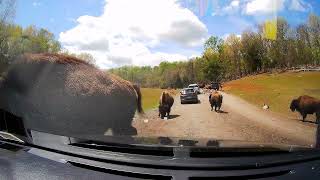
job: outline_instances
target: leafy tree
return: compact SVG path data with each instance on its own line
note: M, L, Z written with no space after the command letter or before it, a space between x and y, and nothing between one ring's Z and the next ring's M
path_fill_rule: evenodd
M9 38L8 25L11 21L13 18L15 14L15 9L16 1L14 0L1 0L0 3L0 69L1 71L5 68L8 61L8 45L7 43Z
M212 36L205 42L204 47L205 51L209 49L211 49L216 52L221 52L222 50L223 44L223 40L218 37L214 36Z
M231 76L242 76L242 65L241 67L242 61L241 63L242 59L241 48L242 47L241 40L240 38L233 34L232 34L225 40L222 53L222 56L224 60L225 66L226 64L227 70L233 75L228 75Z
M249 31L242 33L241 44L242 42L242 51L243 57L245 61L246 67L246 71L250 73L257 72L255 71L260 71L262 68L263 50L264 52L263 44L261 36L253 32Z

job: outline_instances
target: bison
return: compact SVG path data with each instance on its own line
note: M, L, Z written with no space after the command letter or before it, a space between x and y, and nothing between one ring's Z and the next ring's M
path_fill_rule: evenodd
M211 107L211 111L213 111L213 105L215 108L216 113L218 110L219 112L222 104L223 96L219 93L217 92L219 91L215 91L213 92L209 95L209 100Z
M162 92L162 93L160 97L159 106L159 116L162 120L167 114L168 119L170 114L171 108L174 102L174 98L171 96L169 92L166 91Z
M316 122L319 123L320 119L320 100L313 97L307 96L308 95L304 95L297 98L298 99L293 99L290 105L290 108L293 113L296 110L300 113L303 119L301 120L305 121L305 119L308 114L312 114L316 113Z
M207 89L212 89L212 85L208 84L207 85L206 84L204 88Z
M3 79L0 83L0 108L16 115L22 118L25 126L25 128L60 135L82 137L104 135L107 130L111 129L114 135L136 135L137 131L131 124L136 111L143 113L142 109L140 88L121 78L103 71L77 58L65 55L44 53L46 54L27 54L20 57L8 68Z

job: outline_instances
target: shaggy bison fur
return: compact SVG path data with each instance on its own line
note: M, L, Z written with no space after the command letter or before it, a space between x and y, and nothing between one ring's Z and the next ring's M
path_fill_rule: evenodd
M298 99L293 99L290 106L290 109L294 112L295 110L299 112L301 115L303 119L301 120L305 121L305 119L308 114L312 114L316 113L316 122L319 123L320 119L320 100L313 97L307 96L308 95L304 95L297 98Z
M174 102L174 98L171 96L169 92L165 91L163 92L162 93L160 97L159 104L159 114L160 118L164 118L167 114L168 119L170 114L171 108Z
M23 118L24 123L26 128L34 130L73 137L84 136L94 136L103 135L108 129L112 129L113 135L134 135L138 133L131 123L136 111L142 112L140 88L127 81L115 76L102 71L95 67L79 59L70 56L55 54L27 54L20 57L9 67L0 84L0 108Z
M218 110L219 112L222 105L223 96L219 93L217 92L219 91L216 91L212 92L209 96L209 100L211 107L211 111L213 111L213 108L214 106L216 113Z

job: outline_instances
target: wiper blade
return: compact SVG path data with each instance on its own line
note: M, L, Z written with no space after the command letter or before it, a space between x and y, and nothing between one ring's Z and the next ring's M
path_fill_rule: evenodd
M20 143L24 143L25 142L16 136L10 133L2 131L0 131L0 137L4 139L9 140L16 141Z
M133 154L147 155L160 156L173 156L173 149L172 147L154 146L144 146L132 145L124 144L106 143L91 141L86 141L82 142L72 143L68 145L84 148L99 150L115 152Z

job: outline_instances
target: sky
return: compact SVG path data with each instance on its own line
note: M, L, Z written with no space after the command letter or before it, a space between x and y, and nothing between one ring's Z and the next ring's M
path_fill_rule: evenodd
M294 27L306 21L310 13L320 14L320 1L316 0L18 0L15 22L24 27L31 25L41 28L45 28L54 33L56 39L61 43L63 48L73 53L90 53L95 59L98 66L104 69L119 67L124 65L153 66L163 61L184 61L196 56L200 56L203 50L203 45L206 39L212 35L226 39L231 33L240 36L243 31L249 29L253 30L261 23L267 20L271 20L279 16L286 18L290 25Z

